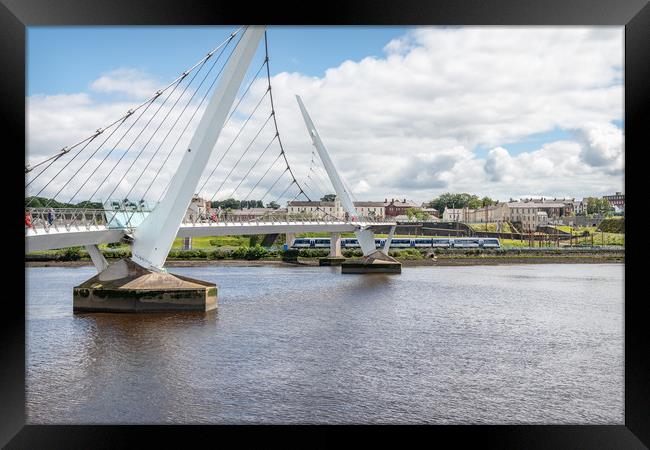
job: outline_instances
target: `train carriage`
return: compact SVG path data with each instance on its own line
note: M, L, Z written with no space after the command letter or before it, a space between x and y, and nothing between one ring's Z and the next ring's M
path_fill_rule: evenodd
M461 238L393 238L390 247L393 248L501 248L499 238L472 238L464 237ZM330 242L329 238L296 238L291 248L330 248ZM359 248L360 246L357 239L353 238L345 238L341 240L341 248ZM387 238L379 238L374 240L376 248L383 248Z

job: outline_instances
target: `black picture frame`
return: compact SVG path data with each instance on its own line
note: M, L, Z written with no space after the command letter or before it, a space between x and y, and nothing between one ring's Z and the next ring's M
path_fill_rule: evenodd
M489 426L367 427L373 436L383 441L387 431L397 430L410 437L427 434L426 443L440 443L442 438L464 443L471 440L482 446L504 448L647 448L650 444L650 374L648 370L649 345L645 296L634 292L633 285L642 283L644 277L631 274L642 248L638 208L642 191L631 188L631 182L644 167L637 163L648 144L641 140L650 120L649 107L650 101L650 6L647 0L552 0L452 0L425 2L411 0L366 2L356 1L317 3L311 9L306 2L264 3L146 0L91 1L87 0L0 0L0 98L2 123L5 127L4 157L20 155L17 150L25 147L25 95L26 27L40 25L215 25L244 23L278 25L392 25L625 25L625 192L632 207L627 208L625 287L625 424L608 426L549 425ZM5 271L0 346L0 443L8 448L109 448L132 445L135 438L156 439L170 444L180 437L187 448L194 442L221 443L226 436L238 431L241 446L253 435L251 427L189 426L42 426L25 424L25 328L24 285L17 282L24 278L24 264L8 254L6 271L18 271L15 278ZM23 207L22 195L12 190L9 215L17 237L9 240L20 249ZM17 188L24 186L22 159L18 156L5 174ZM334 427L308 428L320 438L304 440L304 445L325 445ZM255 427L256 434L288 430L284 427ZM293 433L285 435L295 442L297 435Z

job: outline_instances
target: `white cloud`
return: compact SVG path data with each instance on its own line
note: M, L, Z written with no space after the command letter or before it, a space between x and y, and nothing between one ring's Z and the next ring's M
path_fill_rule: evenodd
M604 167L614 172L623 170L623 134L621 130L612 124L608 123L603 123L586 126L577 131L578 138L582 145L581 159L591 166L600 167Z
M622 190L623 135L611 121L623 119L623 90L622 86L623 28L470 27L458 28L424 27L386 44L384 57L369 57L328 69L323 77L312 77L294 72L277 73L272 80L279 129L290 164L301 180L308 176L312 147L294 96L300 93L339 171L360 199L380 199L400 196L423 202L445 191L465 191L505 199L523 194L580 196ZM66 96L36 96L28 98L29 157L48 155L122 115L132 104L128 102L100 102L87 93ZM92 84L92 91L122 93L142 99L161 87L152 76L130 69L121 69L103 75ZM268 108L262 108L207 184L216 190L265 118ZM548 142L536 149L514 154L510 145L533 135L557 129L571 131L573 138ZM247 114L236 115L224 131L199 186L236 134ZM222 186L223 195L232 192L263 147L254 146ZM265 89L265 80L258 81L242 105L242 111L250 111ZM248 191L266 168L259 165L236 191L235 197ZM274 172L259 186L268 188L276 177ZM155 140L142 156L143 162L155 147ZM260 144L273 136L269 134L259 137ZM164 173L167 182L174 167Z
M511 182L515 180L515 172L516 170L514 161L507 150L501 147L497 147L489 151L485 164L485 171L491 181L499 182L500 181Z
M137 99L145 99L151 96L160 86L159 82L145 73L137 69L131 68L120 68L102 75L101 77L91 83L90 88L94 91L104 93L118 93L125 94L129 97Z

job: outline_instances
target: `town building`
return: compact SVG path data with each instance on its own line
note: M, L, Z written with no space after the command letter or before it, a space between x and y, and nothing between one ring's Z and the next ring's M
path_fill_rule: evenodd
M538 199L530 198L525 198L520 200L519 203L523 203L547 212L548 217L559 217L568 216L575 213L575 198L554 198L552 199L543 197Z
M334 201L292 201L287 204L287 209L288 213L293 215L298 214L304 215L308 217L319 218L330 218L334 217L343 219L347 216L339 200L335 199ZM370 217L381 218L385 217L385 210L386 204L383 202L363 201L353 202L358 212L361 217Z
M439 219L439 211L436 209L423 206L420 209L423 213L427 215L431 218Z
M625 196L622 192L617 192L613 195L607 195L602 197L607 200L613 206L618 208L623 211L624 211L625 205Z
M405 198L401 201L398 199L393 199L389 202L385 199L386 206L385 207L385 217L395 217L408 214L405 212L411 208L420 209L420 207L415 203L411 201L407 201Z
M197 194L194 194L187 209L185 217L185 221L189 221L192 222L198 220L202 217L205 217L208 212L211 206L211 202L202 198Z
M573 208L560 201L555 202L546 199L535 201L531 199L525 199L524 201L504 202L495 203L497 204L476 209L464 208L446 208L443 213L443 221L455 221L469 223L497 223L497 225L507 222L516 222L521 224L521 228L525 231L530 231L534 230L539 226L547 225L550 217L563 217Z
M375 218L385 217L386 202L366 201L359 201L357 202L353 202L355 207L360 215L363 217L377 217Z
M586 214L587 210L587 199L585 198L580 201L574 201L573 204L573 210L576 216L577 215L582 215Z
M445 208L443 212L443 218L442 216L443 221L456 222L469 222L471 215L475 210L471 210L468 208Z
M228 218L244 220L252 220L261 218L267 216L267 217L274 216L281 216L286 215L287 209L276 209L264 207L257 207L255 208L246 208L230 210L227 213L223 212L221 213L221 217Z
M478 209L462 208L446 208L443 213L443 221L455 221L473 223L489 223L509 220L509 212L507 203L497 203L497 204L479 208Z
M575 199L569 199L565 198L559 199L552 199L543 198L539 199L525 199L518 201L508 203L509 213L509 222L519 222L523 231L532 231L536 230L538 226L543 226L552 221L556 221L562 218L574 215L574 203Z

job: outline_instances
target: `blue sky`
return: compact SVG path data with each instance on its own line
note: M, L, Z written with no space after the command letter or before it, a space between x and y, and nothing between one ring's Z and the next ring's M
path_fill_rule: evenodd
M124 26L96 27L28 27L28 48L27 95L42 94L52 95L71 94L86 91L91 83L101 75L120 67L135 68L158 77L162 84L172 80L206 53L220 43L227 34L239 26ZM283 72L297 72L307 76L323 77L327 69L336 67L347 60L358 61L369 56L380 57L384 55L383 47L390 41L406 34L409 27L385 26L381 27L343 26L304 27L300 26L269 26L268 32L271 75ZM546 132L534 134L516 142L508 142L512 155L536 149L546 142L570 138L569 132L556 127ZM485 156L489 149L476 147L477 156ZM94 94L98 97L114 99L115 95ZM256 58L261 61L263 49L261 45Z
M579 196L621 190L623 177L623 30L619 27L320 27L268 26L270 64L275 104L283 141L298 172L307 174L311 148L295 104L294 94L300 94L319 125L320 134L327 137L328 148L357 197L369 199L394 196L425 200L446 191L474 192L498 198L532 195ZM168 84L226 38L238 26L114 27L29 27L27 31L27 69L28 133L28 154L48 156L56 149L74 142L124 113L125 105L136 105L157 89ZM261 45L242 86L246 85L262 60L264 49Z
M27 36L27 95L40 94L67 94L85 91L98 76L119 67L132 67L159 76L162 81L174 79L181 71L190 66L222 41L228 32L235 30L238 26L225 26L177 27L161 26L151 27L115 26L111 27L29 27ZM285 71L296 71L309 76L323 76L326 69L338 66L347 59L359 60L367 56L383 56L383 48L390 40L406 33L407 28L390 26L380 27L351 27L335 26L319 27L269 26L268 33L271 75Z

